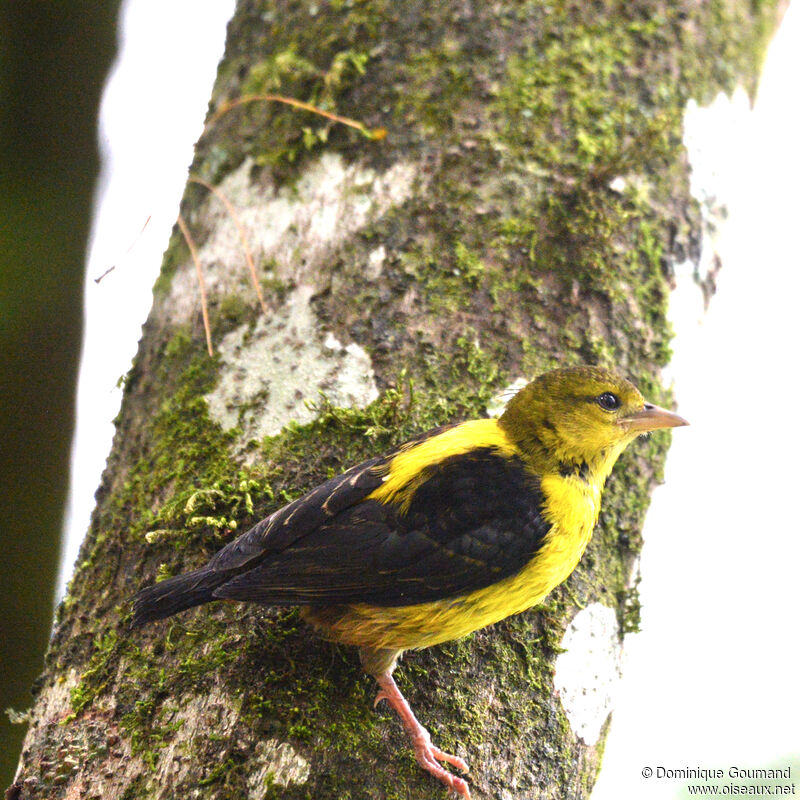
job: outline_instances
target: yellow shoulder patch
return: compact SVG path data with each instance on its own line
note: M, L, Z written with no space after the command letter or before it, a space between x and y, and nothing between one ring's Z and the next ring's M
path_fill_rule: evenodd
M372 492L367 499L374 499L383 503L398 502L405 511L416 488L423 477L425 468L434 465L454 456L461 455L480 448L494 448L504 455L510 456L519 454L517 449L498 424L496 419L478 419L464 422L416 444L411 444L400 451L391 461L381 486Z

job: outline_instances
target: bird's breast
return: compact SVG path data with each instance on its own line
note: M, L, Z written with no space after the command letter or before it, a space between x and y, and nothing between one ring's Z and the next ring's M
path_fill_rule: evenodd
M603 483L591 480L585 480L575 475L565 476L546 476L541 479L541 487L544 498L543 514L552 527L549 538L553 540L552 545L556 550L567 552L577 551L578 560L590 537L599 516Z
M551 478L543 477L541 484L544 497L543 513L550 523L550 528L543 543L531 560L517 573L461 599L465 623L471 626L466 633L527 609L538 604L575 569L589 541L599 513L602 488L580 478L558 476Z
M545 501L542 510L551 525L544 541L531 560L517 572L488 586L461 596L402 607L379 607L362 604L349 605L334 622L326 621L324 628L330 638L348 643L401 650L426 647L461 637L540 603L553 589L570 575L579 561L589 540L599 512L602 487L580 478L555 476L542 478L542 489Z
M602 489L602 485L574 476L552 476L542 478L541 486L544 497L543 513L551 526L543 544L532 560L520 573L519 580L531 587L533 599L526 607L539 603L554 588L568 578L579 562L590 539L599 514Z

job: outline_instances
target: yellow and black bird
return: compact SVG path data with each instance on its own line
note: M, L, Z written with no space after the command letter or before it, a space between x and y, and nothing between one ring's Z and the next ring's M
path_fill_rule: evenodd
M633 384L604 368L583 366L556 370L540 376L512 397L500 419L478 419L431 430L388 454L357 465L272 514L217 553L206 566L141 590L134 599L135 626L217 599L249 601L267 605L302 606L302 615L325 638L359 647L363 668L375 677L380 688L376 701L386 699L400 716L422 767L467 799L468 783L439 764L444 762L466 772L464 761L435 747L391 677L400 653L454 639L536 605L574 570L589 540L599 514L603 485L620 453L642 432L688 424L676 414L646 402Z

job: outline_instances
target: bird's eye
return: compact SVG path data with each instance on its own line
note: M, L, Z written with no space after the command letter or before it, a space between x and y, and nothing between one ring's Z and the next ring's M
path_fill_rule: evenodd
M620 399L614 394L610 392L604 392L596 398L597 403L605 410L611 411L618 409L621 405Z

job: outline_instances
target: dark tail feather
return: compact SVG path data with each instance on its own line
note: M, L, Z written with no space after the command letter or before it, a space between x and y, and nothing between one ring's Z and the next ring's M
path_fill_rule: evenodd
M179 612L215 599L213 595L214 590L225 581L227 576L204 568L193 572L169 578L139 591L134 598L132 627L138 627L149 622L169 617Z

